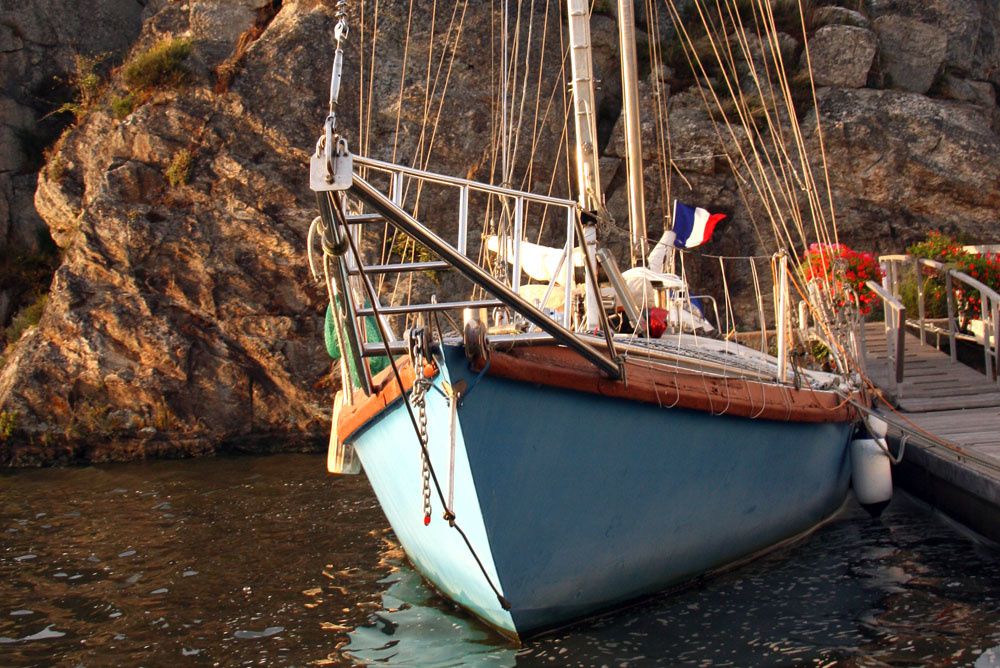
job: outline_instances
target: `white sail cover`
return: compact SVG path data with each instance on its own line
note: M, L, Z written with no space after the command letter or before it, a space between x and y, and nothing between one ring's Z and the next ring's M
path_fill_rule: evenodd
M565 254L565 249L549 247L525 241L519 243L520 255L519 259L522 271L535 280L548 283L554 278L557 285L565 285L566 267L561 262ZM485 240L487 250L497 255L501 255L501 243L497 235L486 235ZM574 268L584 268L584 256L581 248L574 248L572 255ZM512 264L514 256L514 247L512 239L506 237L505 260Z

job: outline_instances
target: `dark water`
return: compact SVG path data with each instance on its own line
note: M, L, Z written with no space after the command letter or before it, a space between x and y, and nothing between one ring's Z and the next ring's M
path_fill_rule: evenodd
M339 665L362 662L396 665L551 666L738 665L1000 665L1000 556L921 504L899 494L881 521L872 521L854 505L804 543L682 593L657 599L516 648L434 596L404 562L364 477L328 478L320 456L290 455L19 472L0 475L0 665L178 665Z

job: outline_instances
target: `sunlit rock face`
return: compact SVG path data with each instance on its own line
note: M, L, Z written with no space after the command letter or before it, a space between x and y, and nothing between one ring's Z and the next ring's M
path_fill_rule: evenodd
M16 151L0 151L0 239L11 239L16 219L38 214L62 253L41 321L6 351L0 372L0 413L17 414L15 434L0 444L0 463L17 465L211 453L223 448L314 448L325 443L334 381L322 343L323 288L310 278L304 256L307 225L316 214L305 167L326 113L336 3L315 1L209 0L89 3L91 10L55 8L55 0L0 4L1 122L8 128L38 117L11 89L30 87L30 63L56 52L65 69L76 52L116 52L124 62L169 39L190 40L183 83L146 90L132 108L120 106L127 93L121 69L112 72L101 99L52 150L41 173L17 187ZM972 239L993 242L1000 200L1000 161L994 88L1000 81L997 11L987 3L882 1L869 3L866 12L827 7L813 19L819 114L842 241L875 251L898 251L933 228L963 233ZM420 1L411 17L407 0L381 0L377 26L352 3L339 122L353 150L385 160L500 183L495 151L497 113L490 86L499 50L492 38L500 20L475 2L465 12L432 14ZM754 223L755 200L738 189L747 178L718 145L749 142L746 132L726 133L693 89L680 87L671 72L643 70L640 84L649 234L659 237L673 198L730 214L706 250L727 256L773 251ZM524 117L512 163L514 187L572 197L561 131L564 124L560 1L538 2L529 44L526 17L517 53L530 72L523 111L516 96L508 112ZM626 256L627 205L615 17L595 16L593 35L601 174L613 223L600 232L621 259ZM439 193L427 192L420 210L445 237L454 234L456 221ZM661 171L655 112L658 97L670 110L671 172ZM810 101L799 113L816 174L821 174L817 114ZM784 33L779 39L782 56L800 71L806 61L802 39ZM446 275L437 284L418 276L417 294L444 293L459 283ZM639 5L640 40L669 37L667 27L646 25ZM914 48L899 36L912 28L929 46L914 65ZM835 48L850 43L850 55Z

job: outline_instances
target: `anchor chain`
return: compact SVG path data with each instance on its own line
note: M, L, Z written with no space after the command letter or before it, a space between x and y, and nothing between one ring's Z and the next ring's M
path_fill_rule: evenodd
M423 521L425 526L430 524L432 515L431 498L431 480L430 463L428 459L429 445L427 430L426 395L433 382L423 374L425 359L425 332L424 328L412 329L408 334L411 359L414 367L415 377L410 400L417 411L417 434L422 446L421 451L421 473L422 487Z

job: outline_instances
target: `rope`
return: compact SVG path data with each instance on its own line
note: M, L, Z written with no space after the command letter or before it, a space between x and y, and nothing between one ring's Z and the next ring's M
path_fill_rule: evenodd
M382 341L383 346L393 372L393 376L404 399L403 403L406 409L421 449L421 454L426 464L436 495L445 511L444 517L459 534L504 611L511 609L511 603L502 595L490 576L469 539L458 523L456 515L448 504L437 474L431 462L429 450L420 435L420 427L410 402L405 399L406 391L398 366L389 346L389 334L385 329L379 309L377 296L369 280L362 280ZM348 244L363 278L365 277L363 261L352 236L347 233ZM345 221L340 220L337 224L342 224L346 228ZM342 210L338 207L334 207L335 212ZM414 369L418 375L422 370Z

